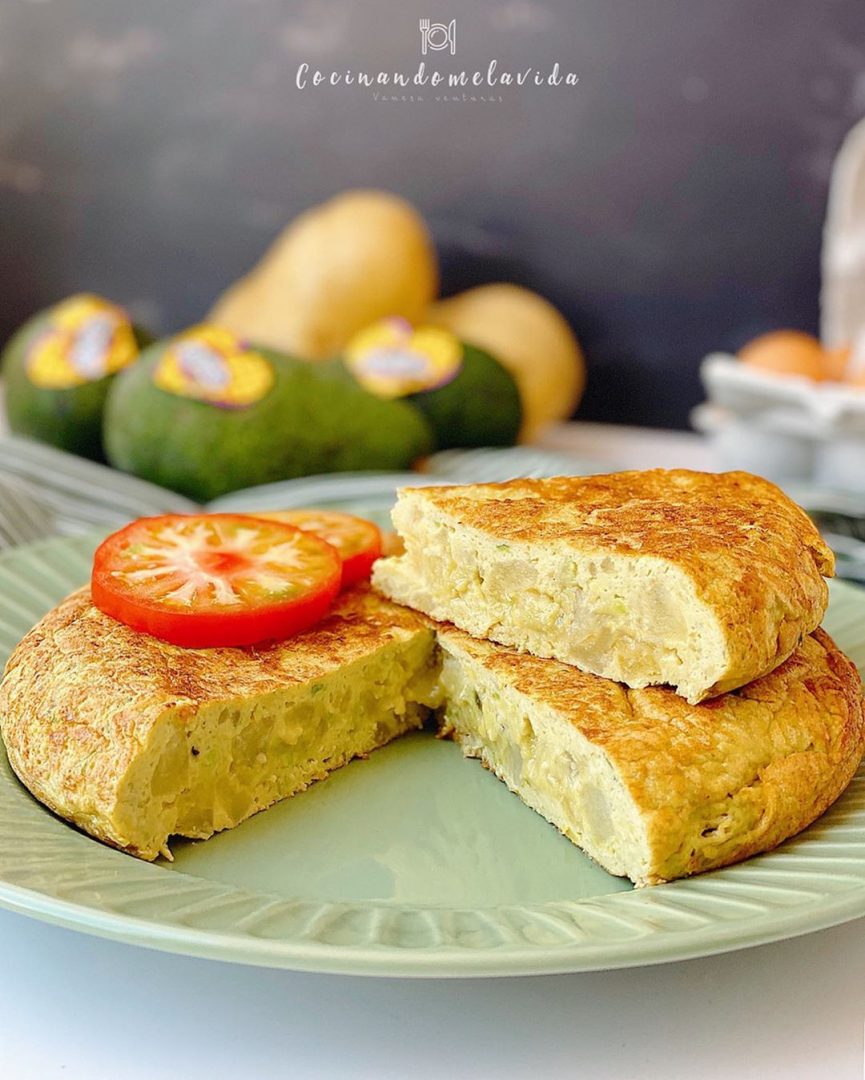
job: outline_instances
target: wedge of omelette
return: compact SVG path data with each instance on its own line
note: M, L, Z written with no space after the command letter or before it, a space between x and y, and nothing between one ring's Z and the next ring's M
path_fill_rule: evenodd
M816 630L774 671L742 689L693 706L667 688L630 689L559 662L535 658L441 625L437 636L442 659L442 734L455 738L466 755L479 759L517 794L611 874L628 877L637 885L656 884L733 863L771 849L807 827L833 803L851 780L865 751L862 687L857 670L823 630Z
M89 587L73 594L51 612L23 639L10 659L0 690L0 724L10 763L22 782L49 808L97 838L147 860L169 855L169 837L203 838L233 826L275 802L295 794L357 756L362 756L421 724L435 701L437 665L433 632L426 620L375 595L366 585L344 592L330 614L310 631L270 647L185 649L133 630L99 611L90 601Z
M805 513L770 482L745 473L708 474L684 470L653 470L596 476L401 490L392 518L406 547L403 554L376 562L372 581L384 595L471 633L540 657L553 658L634 688L666 684L693 703L746 684L778 667L820 623L829 600L825 577L834 573L834 557Z

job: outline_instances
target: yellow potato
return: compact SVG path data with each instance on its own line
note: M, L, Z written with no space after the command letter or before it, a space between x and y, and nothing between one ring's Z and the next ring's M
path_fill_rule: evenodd
M249 340L312 360L336 355L354 334L376 320L388 316L401 316L413 322L419 320L437 293L438 273L435 252L424 222L411 205L388 192L353 189L303 213L284 229L254 269L228 289L217 301L207 318Z
M425 318L428 323L448 328L461 339L489 351L512 373L518 385L523 403L524 416L521 440L529 439L544 423L569 417L580 401L585 382L585 365L578 343L567 322L555 307L536 293L517 285L498 283L477 287L435 304Z

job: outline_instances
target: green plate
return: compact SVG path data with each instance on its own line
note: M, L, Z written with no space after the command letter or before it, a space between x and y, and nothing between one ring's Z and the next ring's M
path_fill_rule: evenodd
M352 764L314 788L206 842L176 844L176 862L145 864L93 841L47 811L17 782L4 756L0 760L0 904L20 912L100 935L180 953L277 967L358 974L442 976L528 974L622 967L704 955L793 936L865 914L865 776L861 773L831 811L793 842L738 866L638 892L599 869L476 762L464 760L456 746L419 733ZM0 557L0 648L4 657L28 628L64 594L87 580L94 539L52 539ZM395 477L367 477L363 484L297 485L303 502L379 512L392 500ZM865 664L865 604L860 590L834 583L827 628L860 665ZM282 503L293 495L280 484Z

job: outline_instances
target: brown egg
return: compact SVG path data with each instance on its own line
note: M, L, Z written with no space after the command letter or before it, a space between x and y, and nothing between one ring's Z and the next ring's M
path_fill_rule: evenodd
M834 381L844 381L851 357L853 347L846 345L825 349L823 360L824 379Z
M847 385L859 390L865 390L865 368L858 368L858 370L848 370L844 380Z
M824 363L824 351L819 341L810 334L794 330L779 330L762 335L747 343L738 353L740 360L749 365L778 374L805 377L819 382L826 377Z

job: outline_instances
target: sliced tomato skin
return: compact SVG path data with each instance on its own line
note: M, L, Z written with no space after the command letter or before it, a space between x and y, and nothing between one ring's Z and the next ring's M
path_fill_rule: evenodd
M378 549L359 553L343 561L342 568L342 589L346 588L353 584L370 578L373 564L381 555L381 545Z
M186 611L167 607L158 600L119 586L113 574L119 552L127 541L131 530L140 525L169 523L185 517L219 517L246 520L254 526L259 520L248 515L165 515L160 517L140 519L108 537L95 552L91 584L91 599L98 609L136 630L185 648L248 646L293 636L313 626L326 615L339 591L341 582L341 559L334 548L318 537L327 567L316 591L287 603L262 603L243 611L219 612ZM289 535L301 531L283 523L278 523Z
M381 531L373 522L342 511L324 511L297 509L282 511L264 511L254 515L268 520L283 522L313 533L335 546L342 559L342 589L361 581L369 579L373 564L383 554L383 539ZM346 545L340 546L339 535L341 525L349 533L353 533L354 547L361 543L362 549L346 555ZM319 516L332 521L329 527L321 531L307 524L307 519L313 519Z
M227 629L225 616L161 612L154 606L133 603L106 589L103 580L94 576L90 587L94 605L107 614L137 631L146 633L172 644L188 648L246 646L292 637L315 625L326 615L339 591L339 578L333 588L305 602L297 602L290 612L273 611L269 613L258 611L231 616L231 627Z

